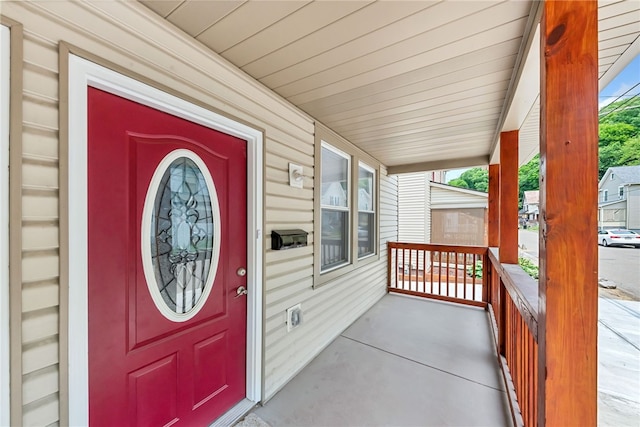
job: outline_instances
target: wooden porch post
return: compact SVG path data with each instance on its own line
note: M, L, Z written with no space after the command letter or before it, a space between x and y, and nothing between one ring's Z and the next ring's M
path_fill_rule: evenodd
M500 223L499 225L500 204L499 206L500 198L500 189L499 182L500 164L489 165L489 177L488 200L488 247L495 247L499 246L499 231Z
M597 277L598 255L596 237L597 219L598 149L598 79L597 0L582 1L545 1L541 25L541 49L540 210L541 214L540 247L539 311L538 326L539 350L538 413L539 424L551 426L564 425L595 426L597 422L597 314L598 292Z
M500 196L499 207L500 211L499 222L500 227L499 234L499 257L501 263L514 264L518 264L518 130L502 132L500 136L500 161L499 186Z

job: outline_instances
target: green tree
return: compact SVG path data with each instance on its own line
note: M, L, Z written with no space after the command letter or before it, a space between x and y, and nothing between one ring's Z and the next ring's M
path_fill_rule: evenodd
M468 188L471 189L484 192L488 192L488 171L489 170L477 167L468 170L463 173L459 178L463 180L468 184Z
M627 123L601 123L599 129L599 163L598 170L600 179L605 174L608 168L616 166L621 166L629 164L622 160L621 153L627 141L638 135L638 129Z
M620 152L620 161L621 165L640 165L640 135L633 138L627 140L622 146Z
M610 167L619 166L636 165L640 164L640 143L638 139L640 135L640 97L636 95L632 98L614 102L601 109L599 113L599 178L603 176Z
M599 113L599 123L601 124L625 123L633 126L636 130L640 129L640 96L636 95L628 99L624 99L610 104L601 109Z
M519 201L521 207L525 191L538 190L539 188L539 180L540 158L537 154L535 157L526 164L520 167L518 172L519 184Z
M469 186L466 181L460 178L456 178L448 182L449 185L461 188L465 188L467 189L470 187Z

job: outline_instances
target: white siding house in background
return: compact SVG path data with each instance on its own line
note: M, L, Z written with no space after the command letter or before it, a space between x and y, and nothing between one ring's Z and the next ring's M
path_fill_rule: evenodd
M598 187L598 223L600 229L625 228L633 230L640 231L640 165L635 166L629 166L613 167L608 169L600 181Z
M529 191L524 192L522 212L526 216L526 220L532 222L537 223L539 215L539 190L533 190Z
M430 205L431 201L429 178L427 173L398 174L398 206L399 210L398 219L398 240L402 242L415 243L430 243L431 207Z
M431 173L414 173L398 175L398 203L399 207L398 222L398 230L399 240L403 242L481 245L486 244L486 212L488 204L488 197L487 193L470 190L430 181Z

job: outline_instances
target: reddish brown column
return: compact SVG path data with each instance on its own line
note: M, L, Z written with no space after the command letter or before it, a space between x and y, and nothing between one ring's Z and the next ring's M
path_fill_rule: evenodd
M518 264L518 130L513 131L502 132L500 136L500 156L499 191L500 195L499 208L500 212L499 219L500 228L499 235L499 257L501 263L514 264Z
M597 305L598 299L597 269L598 255L596 238L597 222L598 146L598 114L597 1L545 1L541 26L541 113L540 146L541 168L540 208L541 216L539 302L538 336L539 340L539 424L550 426L570 425L593 426L597 425Z
M500 194L499 178L500 168L500 164L489 165L489 177L488 200L488 246L493 247L499 246L499 234Z

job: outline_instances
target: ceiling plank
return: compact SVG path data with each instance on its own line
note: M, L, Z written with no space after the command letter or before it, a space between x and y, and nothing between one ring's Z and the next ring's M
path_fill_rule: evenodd
M400 21L379 29L361 37L348 41L326 52L308 59L288 68L268 76L260 81L267 85L276 88L297 80L313 75L318 72L332 69L339 65L359 57L367 55L382 49L394 46L399 49L399 43L418 36L444 23L450 22L463 17L468 13L472 13L490 7L491 3L478 1L466 4L470 8L465 8L456 2L440 3L423 11L414 14Z
M242 68L257 79L263 78L308 59L330 51L344 44L402 20L437 3L436 1L421 1L417 2L376 2L345 16L318 30L270 54L250 63Z
M325 117L334 117L339 115L347 118L353 111L360 116L364 111L367 113L411 105L429 100L439 103L437 99L441 97L467 91L481 85L489 85L499 82L508 81L512 70L509 66L502 67L502 69L485 73L480 72L476 73L465 72L464 77L457 75L453 78L444 76L436 81L430 81L419 84L408 86L393 92L389 92L372 97L334 105L329 108L304 108L307 112ZM331 112L330 116L325 115Z
M276 89L276 91L295 104L301 104L360 86L371 84L381 80L409 72L423 67L427 64L444 61L459 56L471 53L479 46L488 46L518 37L516 30L524 25L524 19L518 19L502 26L491 29L475 35L472 39L463 39L427 50L431 43L412 46L416 50L420 45L425 49L418 52L409 50L405 52L402 47L398 47L398 51L386 52L387 56L382 52L359 58L327 71L320 72L315 75Z
M197 39L218 53L221 53L265 29L308 4L311 0L283 1L267 1L245 2L241 6L201 33Z
M199 35L202 31L211 26L223 17L241 5L245 0L217 0L215 1L188 1L183 3L167 16L167 20L171 22L193 37Z
M223 56L241 68L247 64L281 48L357 10L366 6L371 1L346 1L311 2L251 37L223 52Z
M140 2L164 18L165 18L174 10L181 4L185 1L183 0L140 0Z

